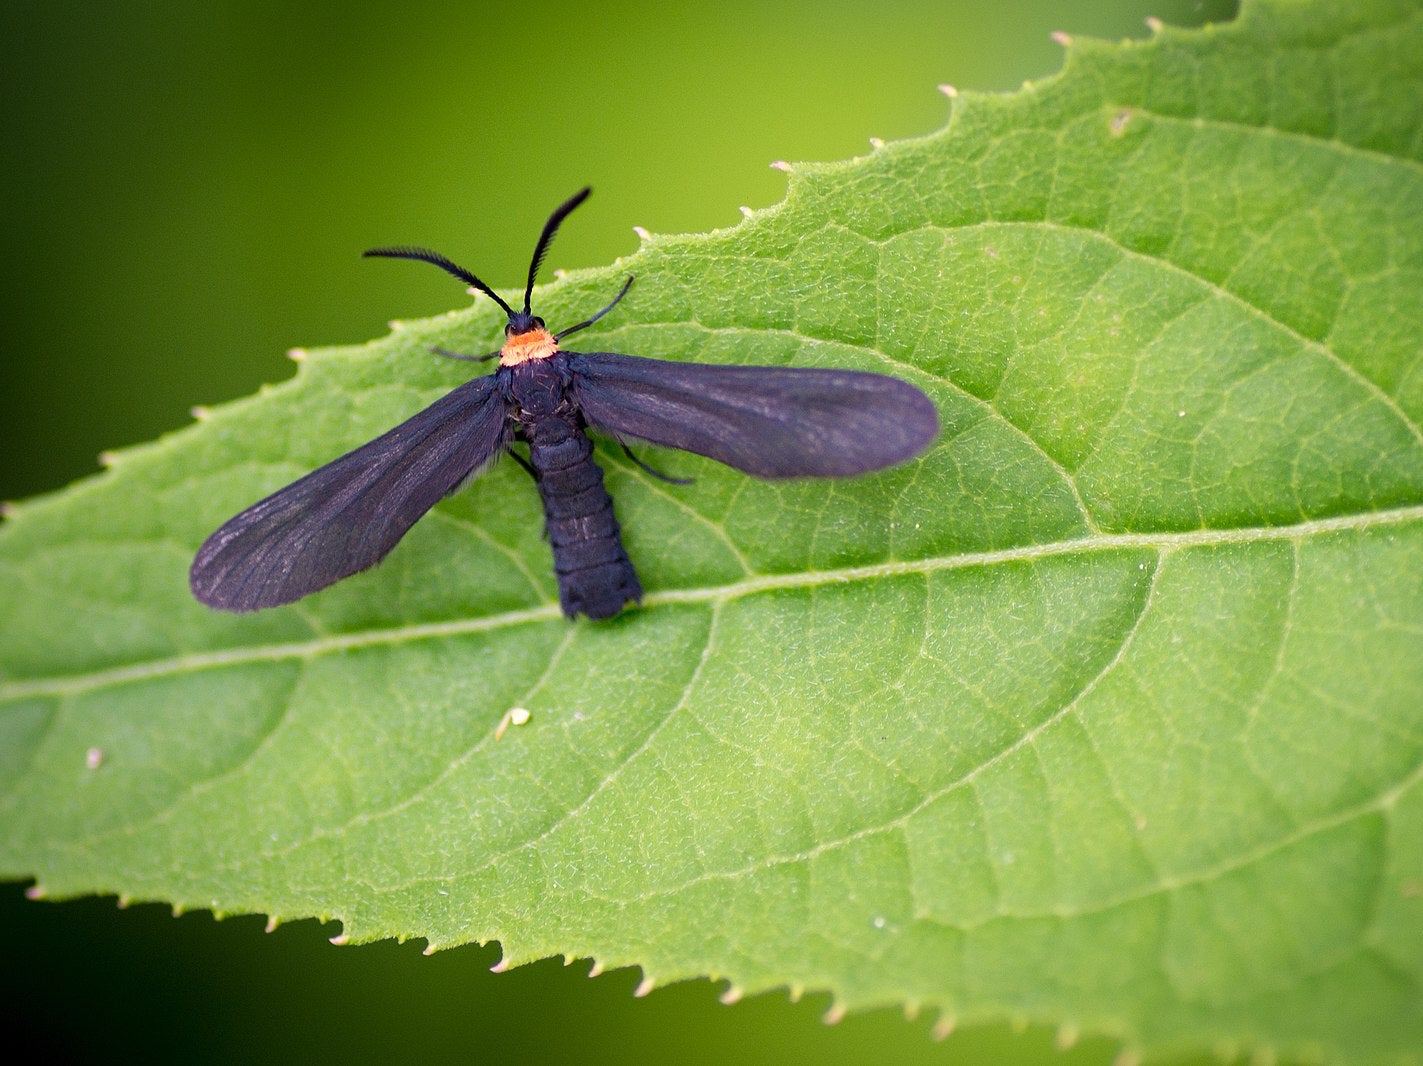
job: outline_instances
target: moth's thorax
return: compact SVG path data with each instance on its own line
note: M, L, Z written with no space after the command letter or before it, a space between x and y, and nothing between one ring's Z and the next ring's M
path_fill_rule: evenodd
M553 335L545 328L538 326L525 332L508 335L499 355L500 365L506 367L516 366L534 360L546 359L554 355L558 350L557 342Z

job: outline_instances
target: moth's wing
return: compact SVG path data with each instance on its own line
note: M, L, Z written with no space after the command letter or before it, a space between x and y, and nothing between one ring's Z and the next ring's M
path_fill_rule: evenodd
M621 437L633 437L703 455L762 478L839 477L869 472L910 459L925 449L938 433L939 421L933 402L917 387L888 375L845 370L680 363L611 353L568 353L578 400L587 423Z
M190 587L198 600L212 607L236 611L254 610L292 602L379 562L424 513L495 456L507 441L506 406L490 375L469 381L382 436L329 463L233 517L209 537L198 552L190 571Z

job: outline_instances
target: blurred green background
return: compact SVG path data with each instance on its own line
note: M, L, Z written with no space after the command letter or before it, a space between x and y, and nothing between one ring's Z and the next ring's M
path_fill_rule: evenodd
M1110 38L1143 37L1148 14L1181 26L1231 18L1234 0L1032 0L787 4L735 0L692 8L621 0L592 5L561 2L296 5L269 3L42 4L23 0L3 6L3 255L6 351L0 372L0 500L48 492L97 469L96 454L184 426L191 405L220 403L290 375L287 348L363 341L384 334L387 322L465 305L461 289L430 271L360 261L361 249L390 242L434 245L499 287L519 286L533 239L549 209L586 182L597 194L561 235L549 267L599 266L637 248L632 226L681 233L736 224L739 205L768 206L780 200L786 179L769 161L841 159L868 151L868 139L922 135L942 125L947 103L934 86L1004 91L1055 72L1061 60L1050 30ZM0 1004L44 1046L77 1061L326 1061L381 1058L724 1062L1110 1062L1116 1046L1097 1038L1060 1054L1046 1028L971 1027L935 1044L928 1026L885 1011L823 1026L824 995L792 1006L779 992L724 1008L708 982L692 982L633 999L634 971L586 979L587 963L547 962L492 976L498 948L467 948L424 958L416 944L335 949L324 940L338 930L306 921L263 936L261 918L173 917L154 905L118 912L110 899L39 905L0 885Z

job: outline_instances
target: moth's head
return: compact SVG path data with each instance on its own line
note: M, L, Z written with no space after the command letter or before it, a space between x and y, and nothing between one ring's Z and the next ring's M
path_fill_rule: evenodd
M549 358L559 351L557 338L546 329L542 319L525 313L511 314L509 324L505 327L506 339L498 354L501 367L517 366L531 361Z
M507 337L511 337L539 330L546 330L545 321L540 317L533 315L526 311L510 313L508 322L504 331Z

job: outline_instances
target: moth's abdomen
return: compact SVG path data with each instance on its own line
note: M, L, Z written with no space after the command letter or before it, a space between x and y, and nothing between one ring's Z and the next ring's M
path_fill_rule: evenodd
M531 464L537 473L563 611L569 618L581 613L597 620L618 614L628 601L640 601L642 591L637 575L623 547L611 499L604 486L602 472L592 458L592 444L582 430L558 418L550 418L528 428Z

